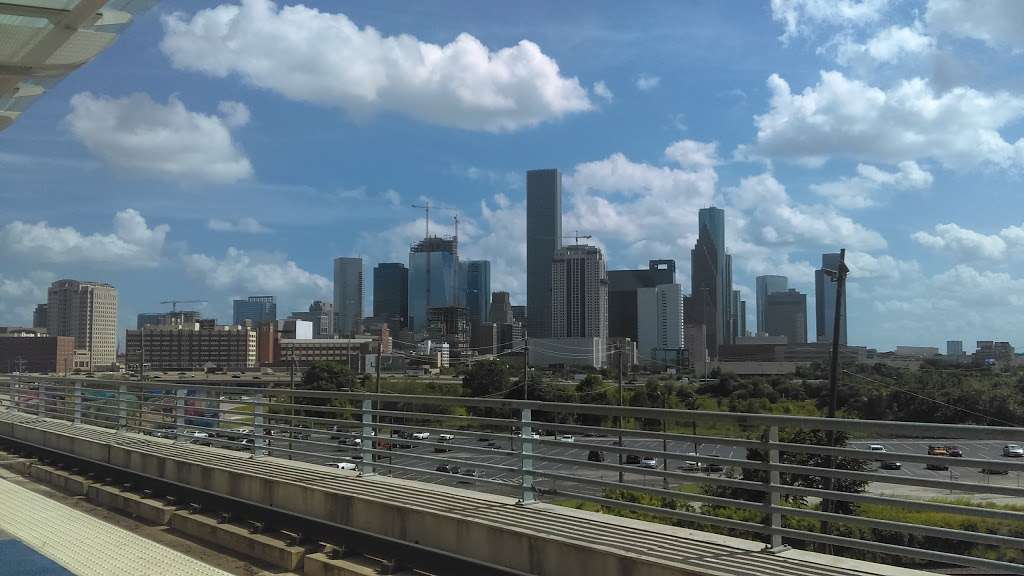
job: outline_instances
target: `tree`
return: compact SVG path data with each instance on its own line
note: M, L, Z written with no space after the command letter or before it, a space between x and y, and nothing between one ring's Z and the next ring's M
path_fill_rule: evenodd
M510 376L508 366L503 362L496 360L483 360L472 364L463 377L463 396L481 397L494 395L510 388Z
M579 403L584 404L600 404L605 405L610 404L607 392L604 388L604 382L602 378L595 374L590 374L578 383L575 390ZM606 418L602 415L581 413L577 415L578 424L586 426L603 426Z
M304 390L327 391L336 391L346 389L352 389L356 383L356 378L349 368L340 362L330 361L315 362L309 366L303 375L302 380L296 387ZM327 399L317 398L310 398L311 402L302 402L313 405L327 405Z

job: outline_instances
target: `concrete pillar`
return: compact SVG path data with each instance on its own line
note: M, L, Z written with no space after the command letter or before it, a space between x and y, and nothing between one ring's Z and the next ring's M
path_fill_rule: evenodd
M532 455L533 453L533 445L531 419L531 408L521 408L521 422L520 426L521 434L521 450L520 454L522 477L522 487L521 504L527 504L534 501L534 488L533 463Z
M375 415L372 411L373 403L371 399L362 399L362 422L363 424L361 434L361 453L363 457L360 467L360 473L365 475L376 473L373 465L374 453L371 451L375 444L375 437L373 435Z
M80 381L75 381L73 387L73 395L72 399L73 405L73 424L82 424L82 404L83 400L82 395L82 386Z

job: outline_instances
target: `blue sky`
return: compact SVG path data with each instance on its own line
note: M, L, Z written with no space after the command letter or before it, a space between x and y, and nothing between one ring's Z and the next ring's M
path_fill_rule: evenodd
M49 281L61 277L102 280L119 287L121 325L132 326L137 312L161 310L160 300L205 298L207 314L229 321L231 298L253 294L276 294L281 312L304 309L312 299L329 299L332 257L363 256L368 280L376 261L406 261L408 245L423 233L423 214L409 205L424 199L451 210L434 212L431 227L447 228L458 209L463 255L493 260L493 287L524 303L525 244L524 171L555 166L565 174L565 228L593 234L613 268L643 266L649 258L676 257L680 284L689 287L689 249L696 237L696 210L711 203L727 209L728 244L753 327L753 277L778 272L809 296L809 332L814 335L813 273L822 252L845 247L850 254L850 342L889 349L898 344L939 346L947 339L1023 339L1024 277L1018 267L1024 239L1020 177L1024 161L1024 4L1009 0L979 4L957 0L779 0L761 3L681 2L500 3L456 2L307 2L305 7L267 0L216 3L164 0L129 28L114 46L41 98L0 139L0 324L27 324Z

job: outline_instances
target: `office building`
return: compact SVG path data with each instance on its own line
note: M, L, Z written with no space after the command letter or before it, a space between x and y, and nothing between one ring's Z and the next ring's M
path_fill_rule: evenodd
M650 260L647 269L625 270L608 270L608 317L610 338L628 338L638 343L637 290L641 288L651 288L662 285L675 283L675 274L676 264L674 260Z
M658 361L669 355L679 356L680 350L684 348L683 319L683 296L680 284L673 283L636 289L637 305L638 337L637 344L638 363L660 370L662 366L657 365Z
M32 327L35 328L46 329L48 326L48 318L47 311L49 306L45 303L41 303L36 306L33 313L33 322Z
M839 253L824 253L822 257L822 268L815 271L816 325L817 343L832 342L834 330L834 324L836 305L837 282L834 275L827 274L826 270L837 270L839 265ZM846 306L846 297L845 292L840 307L840 344L847 345Z
M561 199L561 173L556 169L528 170L527 178L527 336L537 338L546 338L552 336L552 259L561 245L562 230Z
M963 344L963 340L948 340L946 343L946 355L951 358L959 358L964 356Z
M141 313L137 315L137 329L141 329L145 326L164 326L199 322L201 318L201 314L197 311L186 311L176 311L157 313Z
M428 308L458 306L462 290L459 282L458 247L456 238L441 238L437 236L423 239L411 247L409 257L408 286L408 301L409 329L415 333L426 332L429 322Z
M921 358L921 359L939 356L939 347L913 346L898 345L894 351L896 356L911 358Z
M767 295L765 302L765 333L770 336L785 336L788 344L802 344L807 343L807 318L806 295L794 289L788 289L782 292L773 292Z
M974 354L974 362L982 364L1003 364L1012 363L1015 358L1015 349L1009 342L989 341L976 341L976 351Z
M75 348L88 352L90 366L97 368L106 368L113 365L117 356L117 324L118 294L117 289L108 284L64 279L52 283L48 291L47 316L47 331L50 336L69 336L75 338Z
M126 363L130 369L138 370L144 362L148 370L172 371L181 370L199 370L212 367L228 370L241 370L257 367L257 329L246 325L212 326L194 323L181 325L147 326L145 330L126 330Z
M599 248L586 245L570 245L557 250L550 264L552 272L551 338L595 337L606 341L608 335L608 285L605 260Z
M499 352L506 352L520 350L523 346L523 339L524 337L522 325L518 322L496 324L499 331Z
M307 321L312 324L312 338L330 338L334 336L335 332L334 326L335 314L334 307L332 303L317 300L311 303L307 312L296 312L292 313L291 318Z
M538 367L559 366L574 366L592 368L601 368L607 365L606 339L598 337L583 337L557 338L531 338L529 343L528 360L530 366Z
M233 300L233 317L232 324L238 326L244 325L245 321L250 321L253 327L257 327L262 324L277 321L276 300L274 296L249 296L246 300Z
M736 339L746 335L745 301L741 300L741 293L738 289L731 292L730 311L731 343L735 343ZM730 268L731 266L731 256L730 258Z
M513 305L512 310L513 320L521 325L525 328L527 327L528 316L527 311L527 306L523 305Z
M756 325L756 330L758 334L766 333L764 315L767 295L776 292L782 292L788 289L788 277L777 275L764 275L756 277L755 283L757 316Z
M747 337L749 333L747 326L747 304L745 300L739 300L739 329L737 338Z
M283 367L295 366L299 368L305 367L317 362L332 361L348 366L353 373L364 373L366 369L366 357L370 353L373 341L372 337L361 337L359 338L302 339L282 338L278 345L278 355L272 360L272 365Z
M691 310L694 322L705 326L706 350L711 359L717 358L718 347L731 339L730 320L730 305L732 298L731 275L731 257L727 258L725 251L725 231L724 210L711 207L700 210L698 215L699 227L698 239L695 246L691 251Z
M471 338L472 348L476 355L492 355L498 353L500 345L500 330L498 325L492 322L483 322L472 325Z
M351 257L340 257L334 259L334 309L336 317L335 328L337 334L344 336L351 336L362 333L364 284L363 263L361 258Z
M73 367L75 348L75 338L68 336L48 336L44 329L0 329L0 372L43 373L56 372L60 373L69 372Z
M505 324L511 324L514 320L510 300L510 296L508 292L501 291L497 292L493 292L491 302L488 319L498 325Z
M450 346L449 352L453 358L462 358L467 356L470 348L471 332L467 309L460 306L445 306L428 308L428 320L427 335L434 343L445 342Z
M397 332L408 326L409 284L409 270L403 263L380 263L374 268L373 307L373 316L379 320L387 322L392 331Z
M491 271L490 260L469 260L464 263L464 280L465 286L463 302L466 306L471 326L481 323L490 321L491 287Z

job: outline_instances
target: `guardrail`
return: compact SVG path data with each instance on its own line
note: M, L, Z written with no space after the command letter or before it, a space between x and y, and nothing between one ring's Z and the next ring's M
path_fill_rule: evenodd
M430 481L469 483L472 489L515 493L524 505L539 499L656 516L681 525L762 540L770 551L796 544L891 563L905 563L907 559L1024 574L1024 459L998 456L1001 443L1024 445L1024 428L875 421L572 404L497 399L300 390L253 385L24 377L0 382L0 407L45 417L245 451L255 457L272 455L359 469L360 473L404 475ZM885 433L896 439L932 439L938 444L974 441L989 447L988 453L952 457L910 452L886 452L829 445L830 434L877 438ZM882 519L851 513L864 504L914 512L929 512L974 521L970 529L914 522L910 518ZM988 507L980 501L935 502L939 492L1020 498L1020 510ZM912 463L943 470L943 475L884 470L880 463ZM922 491L921 497L896 496L880 489L850 491L851 485ZM711 444L721 449L706 454Z

